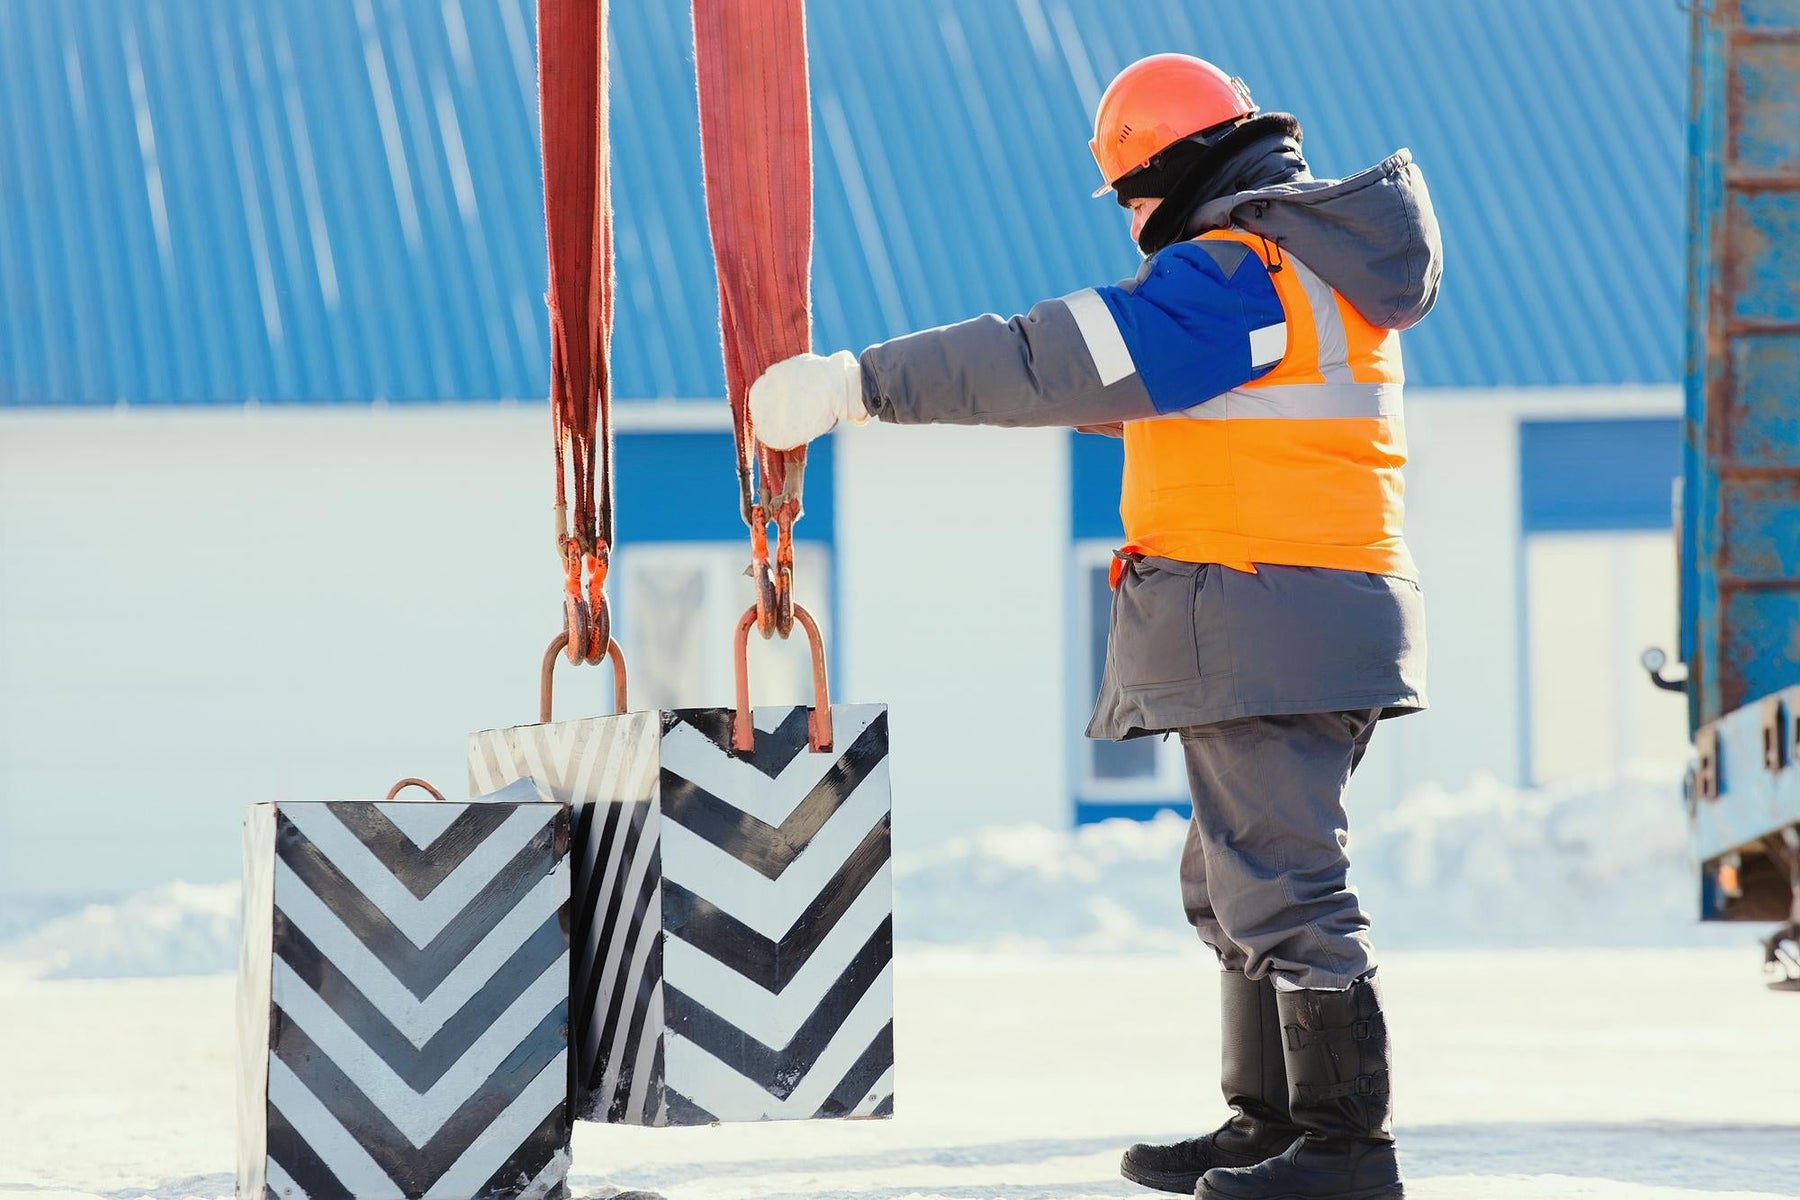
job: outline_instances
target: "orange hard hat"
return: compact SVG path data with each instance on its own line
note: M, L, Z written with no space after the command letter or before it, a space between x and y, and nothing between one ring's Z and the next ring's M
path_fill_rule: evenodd
M1246 83L1199 57L1167 52L1140 59L1123 69L1103 93L1096 112L1094 138L1089 144L1104 181L1093 196L1105 195L1121 177L1147 164L1154 156L1186 137L1257 112Z

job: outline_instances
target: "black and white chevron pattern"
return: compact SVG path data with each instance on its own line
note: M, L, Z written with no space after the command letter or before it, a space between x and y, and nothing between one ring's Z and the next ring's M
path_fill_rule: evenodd
M665 1077L669 1122L890 1115L893 1104L891 821L886 710L880 706L838 706L833 709L835 749L811 754L802 707L756 711L756 748L747 758L731 752L730 710L679 711L665 717L661 778L665 1010Z
M659 1125L801 1117L888 1115L892 1108L890 805L885 710L878 706L840 706L834 710L836 749L820 756L807 750L806 709L758 710L756 751L746 758L730 750L730 710L642 713L478 733L471 740L471 785L482 790L528 775L574 808L576 1117L601 1121Z
M654 1124L661 1104L659 1073L655 1065L661 1034L661 891L656 800L660 727L657 714L648 712L487 731L470 738L471 790L486 792L526 776L571 807L575 866L572 903L574 963L572 990L573 1114L576 1118L615 1123Z
M326 1200L560 1200L568 1168L569 811L525 782L476 802L303 803L255 806L246 820L246 921L240 1003L241 1065L239 1197Z

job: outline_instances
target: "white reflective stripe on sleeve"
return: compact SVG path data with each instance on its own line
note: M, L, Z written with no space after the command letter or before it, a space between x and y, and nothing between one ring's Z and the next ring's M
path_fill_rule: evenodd
M1326 384L1280 385L1232 390L1175 415L1183 418L1203 420L1238 420L1283 419L1311 420L1357 418L1398 418L1402 410L1403 385L1382 383Z
M1287 325L1285 321L1251 330L1249 334L1249 339L1252 368L1258 370L1277 363L1285 356L1287 348Z
M1111 385L1136 373L1135 364L1110 309L1096 290L1090 288L1078 291L1062 298L1080 330L1103 387Z

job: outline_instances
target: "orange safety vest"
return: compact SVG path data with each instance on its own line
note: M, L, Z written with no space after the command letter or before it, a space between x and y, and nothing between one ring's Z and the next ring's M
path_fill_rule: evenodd
M1252 572L1259 563L1362 571L1416 579L1418 571L1402 537L1405 446L1402 406L1403 373L1398 331L1375 327L1305 265L1253 233L1215 229L1199 236L1243 243L1268 267L1286 318L1287 351L1271 372L1178 414L1124 424L1125 465L1120 508L1128 550L1187 562L1217 563Z

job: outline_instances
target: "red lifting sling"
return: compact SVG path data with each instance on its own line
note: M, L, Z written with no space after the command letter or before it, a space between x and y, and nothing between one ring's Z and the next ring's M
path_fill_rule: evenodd
M604 591L614 537L609 362L613 304L613 264L607 124L606 0L538 0L540 105L549 271L551 387L556 466L556 535L565 573L565 651L570 661L595 663L611 653L617 674L624 670L611 636L610 614Z
M794 522L800 517L805 450L772 451L755 442L746 404L748 386L771 364L811 349L810 266L812 223L811 150L803 0L693 0L697 79L707 210L718 277L727 390L736 435L742 516L750 530L758 591L757 624L763 636L789 636L795 617L792 594ZM775 567L770 571L766 526L773 521L778 533Z

